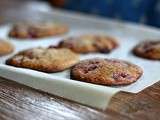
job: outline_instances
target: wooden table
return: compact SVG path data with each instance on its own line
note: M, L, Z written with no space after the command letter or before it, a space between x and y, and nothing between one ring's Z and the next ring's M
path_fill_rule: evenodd
M108 109L104 111L99 110L76 103L59 97L42 92L20 84L14 82L6 79L0 78L0 120L43 120L52 120L50 119L56 120L60 119L73 120L113 120L140 120L144 119L149 120L160 120L160 82L157 83L141 92L137 94L131 94L122 92L115 95L112 99ZM28 18L28 15L31 15L32 11L29 6L33 5L31 1L11 0L0 0L0 21L2 22L11 21L15 21ZM36 12L36 6L43 5L46 3L40 3L33 6L35 7L34 12Z

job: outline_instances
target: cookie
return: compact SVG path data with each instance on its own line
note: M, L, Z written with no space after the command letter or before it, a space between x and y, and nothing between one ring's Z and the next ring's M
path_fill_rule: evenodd
M15 50L14 49L13 45L9 42L2 40L0 40L0 56L6 55L11 53Z
M58 24L56 24L47 22L45 23L20 23L13 25L13 26L9 33L9 36L15 38L27 39L28 38L42 38L46 37L53 36L66 33L68 31L68 27L66 25Z
M34 48L22 51L23 52L20 52L11 58L6 61L6 64L9 65L17 67L27 68L31 69L45 72L50 73L55 72L62 71L72 66L78 62L79 60L79 55L71 51L72 50L61 48L63 49L48 48L44 48L38 47L40 48Z
M59 46L56 46L58 48L68 48L77 53L88 53L95 52L108 53L110 52L118 46L118 45L117 41L113 38L108 36L96 35L81 35L83 36L71 37L70 37L61 41L58 45ZM51 47L55 47L55 46L49 46Z
M91 83L96 84L112 86L115 85L125 85L130 84L138 80L142 74L143 72L141 68L136 65L133 64L122 60L114 59L103 59L97 58L95 59L91 59L82 61L74 66L71 71L71 77L72 79L82 81Z
M133 53L137 56L144 58L155 60L160 60L160 41L146 41L141 43L140 43L136 46L135 47L133 50Z

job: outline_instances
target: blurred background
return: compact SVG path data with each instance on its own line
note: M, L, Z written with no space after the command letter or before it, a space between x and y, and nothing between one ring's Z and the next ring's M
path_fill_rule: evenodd
M90 14L94 14L111 18L124 20L126 21L130 21L134 22L143 23L154 26L160 27L160 0L50 0L53 5L59 7L64 8L70 10L78 11Z
M127 21L139 23L148 25L156 27L160 27L160 0L0 0L0 21L10 21L19 18L30 18L30 17L34 18L36 16L36 12L34 15L34 12L39 10L44 11L48 11L52 10L52 7L54 7L67 10L81 12L87 14L93 14L99 16L125 21Z

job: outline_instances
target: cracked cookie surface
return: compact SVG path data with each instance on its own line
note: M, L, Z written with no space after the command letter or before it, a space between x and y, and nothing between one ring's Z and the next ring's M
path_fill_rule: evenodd
M148 59L156 60L160 60L160 41L146 41L141 43L140 43L133 49L133 53L137 56Z
M91 59L82 61L74 66L71 71L71 77L72 79L82 81L96 84L107 85L111 86L114 85L125 85L130 84L138 80L142 74L143 73L142 69L138 66L128 62L122 60L114 59L101 59L97 58L95 59Z
M113 38L108 36L96 35L83 35L75 37L70 37L63 40L56 46L52 46L54 47L63 48L68 48L75 52L80 53L89 53L93 52L108 53L110 52L117 47L118 47L118 45L117 41ZM51 45L50 47L52 47Z
M68 31L68 27L65 25L48 22L44 23L40 23L40 22L38 23L18 23L13 25L11 31L10 29L9 35L10 37L23 39L32 38L42 38L46 37L53 36L66 33Z
M20 52L6 61L6 64L18 67L27 68L32 69L49 73L55 72L62 71L72 66L78 62L79 60L79 55L75 53L68 49L62 49L48 48L44 48L38 47L40 48L34 48L22 51L23 52Z

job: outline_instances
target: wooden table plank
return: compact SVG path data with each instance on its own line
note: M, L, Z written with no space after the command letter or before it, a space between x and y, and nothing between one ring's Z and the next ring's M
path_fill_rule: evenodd
M37 120L46 119L48 120L53 119L58 120L56 119L77 120L85 120L90 119L92 120L101 118L99 119L103 120L108 119L112 119L114 120L118 118L120 120L125 120L123 119L129 120L130 118L126 115L121 114L117 112L111 111L113 110L102 111L90 108L76 103L68 100L65 100L59 97L42 92L39 91L23 85L18 84L18 83L3 79L4 81L0 83L0 120L4 119L5 120L17 119L20 120L30 120L32 119Z
M137 112L141 110L143 111L144 110L156 109L160 109L160 82L157 83L150 87L146 89L141 92L134 95L126 93L122 93L117 95L113 97L112 102L110 105L110 108L112 108L116 111L122 111L120 112L130 113ZM122 108L125 107L125 109Z
M76 120L89 119L99 119L103 120L108 119L114 120L118 119L122 120L127 119L125 120L136 119L142 119L142 117L146 119L151 119L154 115L154 120L158 120L159 118L160 104L160 96L158 93L160 90L160 83L158 83L152 86L137 94L133 95L128 93L124 93L122 92L114 96L112 99L108 109L105 111L98 110L96 109L81 105L72 101L66 100L62 98L39 91L31 88L6 79L0 78L3 82L0 82L0 119L4 120L19 119L23 120L30 119L45 119L45 118L49 120L52 119L66 119L70 120L72 119ZM145 114L148 113L149 111L149 114Z

